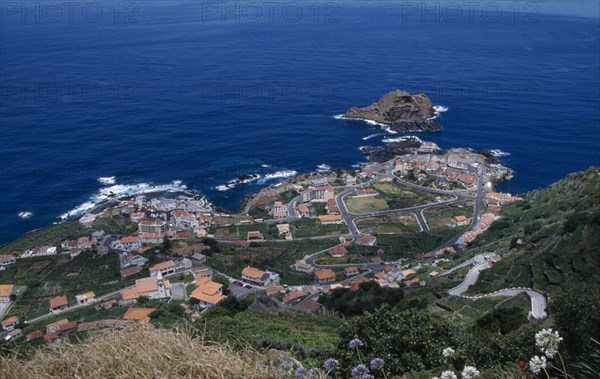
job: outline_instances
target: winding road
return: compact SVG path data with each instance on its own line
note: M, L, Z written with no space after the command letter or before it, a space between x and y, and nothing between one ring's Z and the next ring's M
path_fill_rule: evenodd
M531 309L530 314L533 318L542 319L547 317L546 309L547 307L547 300L545 294L539 291L527 288L510 288L504 289L487 294L480 294L471 296L463 295L469 287L477 282L480 272L491 267L490 262L501 259L499 255L493 254L479 255L473 259L475 263L474 267L469 270L462 283L448 291L448 295L462 297L471 300L475 300L487 297L513 297L524 293L530 298L531 304Z

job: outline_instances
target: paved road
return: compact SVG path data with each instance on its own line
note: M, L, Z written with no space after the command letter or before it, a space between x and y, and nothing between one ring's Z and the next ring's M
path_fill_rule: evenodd
M116 291L112 292L99 297L94 301L87 304L81 305L77 304L70 307L63 311L55 313L51 313L47 314L25 321L25 323L29 324L33 324L41 322L45 320L56 316L65 314L71 312L71 311L102 302L109 299L120 295L125 288ZM126 288L130 288L134 286L132 286Z
M481 294L470 296L462 295L467 291L469 287L477 282L480 272L490 267L489 263L489 259L501 259L497 254L474 257L475 266L469 271L460 285L448 291L449 295L454 296L459 296L474 300L486 297L513 297L523 293L527 294L531 302L531 316L537 319L546 318L547 299L543 293L538 291L526 288L510 288L501 290L487 294Z

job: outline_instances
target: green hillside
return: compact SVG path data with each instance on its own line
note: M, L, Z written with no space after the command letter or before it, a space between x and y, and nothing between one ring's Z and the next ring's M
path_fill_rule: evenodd
M484 293L512 286L533 288L548 292L550 296L557 294L566 280L579 281L600 285L600 167L593 167L586 171L572 174L547 188L530 192L523 196L525 201L517 203L504 209L501 220L495 222L489 230L477 240L476 246L489 245L491 251L504 247L512 249L509 255L489 270L483 272L477 284L470 288L470 293Z

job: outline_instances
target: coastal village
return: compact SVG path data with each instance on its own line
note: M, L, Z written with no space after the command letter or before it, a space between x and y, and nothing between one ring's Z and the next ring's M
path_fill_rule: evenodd
M1 341L40 341L58 343L71 333L106 327L119 327L131 322L149 323L156 315L156 308L148 305L163 302L177 304L189 319L194 320L229 297L244 298L253 294L265 295L282 305L312 312L320 309L319 296L339 288L357 289L362 282L375 282L384 287L394 288L424 286L443 272L454 257L493 224L504 205L523 200L510 194L493 192L493 184L510 176L510 170L480 154L466 149L453 149L443 152L433 143L424 141L419 148L384 162L370 162L355 170L341 170L300 175L263 189L245 200L240 213L218 212L205 198L192 193L144 195L115 200L89 211L74 222L57 225L69 237L58 241L36 241L23 250L4 246L0 255L0 297ZM69 266L51 288L36 282L36 278L12 282L33 268L41 276L50 275L53 266ZM406 248L405 238L417 238L428 233L441 236L445 242L428 250ZM88 286L76 279L100 260L103 264L95 268L99 280ZM99 316L116 309L121 310L118 317Z

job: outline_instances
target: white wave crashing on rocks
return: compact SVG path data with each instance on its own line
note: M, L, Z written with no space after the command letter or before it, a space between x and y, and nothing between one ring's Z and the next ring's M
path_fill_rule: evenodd
M167 192L182 192L187 190L187 186L183 185L180 180L176 180L168 184L157 185L149 183L129 184L120 184L102 188L95 194L90 197L89 200L65 213L60 216L60 220L64 220L79 216L92 209L100 204L109 200L113 200L127 197L154 193Z
M97 178L97 181L104 185L114 185L116 182L116 177L114 176L109 176L107 177L101 177Z

